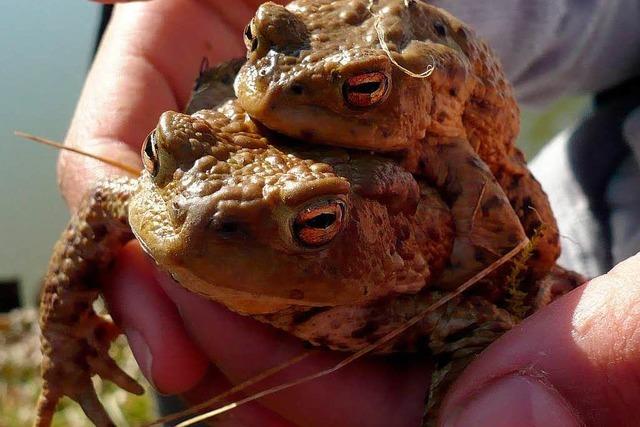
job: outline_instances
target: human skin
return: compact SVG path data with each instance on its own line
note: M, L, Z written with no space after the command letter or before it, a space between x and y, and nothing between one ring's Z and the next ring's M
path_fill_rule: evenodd
M560 426L583 425L635 425L635 409L640 403L640 283L640 257L634 257L534 315L491 346L467 370L452 389L442 408L442 423L465 426L483 425ZM234 8L223 7L226 2L211 0L191 1L159 0L117 6L85 85L65 143L140 166L139 147L163 111L183 109L203 55L213 63L245 54L240 34L260 2L234 2ZM197 401L304 351L303 343L258 322L234 314L219 305L188 292L158 271L134 241L125 247L104 283L105 298L115 319L126 334L144 375L163 393L182 393ZM417 425L422 415L423 401L430 374L428 362L416 357L396 361L364 360L324 378L272 396L257 403L239 408L223 419L223 426L250 425ZM88 186L97 179L122 172L89 159L62 153L59 164L60 187L72 211ZM273 384L321 369L345 355L324 351L268 382Z

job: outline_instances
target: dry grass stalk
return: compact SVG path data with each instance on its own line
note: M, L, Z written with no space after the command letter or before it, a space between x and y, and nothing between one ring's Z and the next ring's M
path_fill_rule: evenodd
M174 421L180 418L193 414L210 407L214 404L255 384L297 363L316 352L314 351L307 351L296 356L276 366L266 370L255 376L250 378L243 382L238 384L226 391L211 398L206 401L179 412L163 417L157 419L147 424L142 427L150 427Z
M70 151L102 162L118 168L126 172L135 176L140 175L140 170L135 167L118 161L93 154L73 147L67 146L57 142L20 131L14 131L14 134L19 137L45 145L47 145L62 150Z
M425 70L420 73L416 73L406 68L397 62L393 57L391 51L386 42L384 31L381 24L381 14L373 12L374 0L370 0L368 6L369 11L374 18L374 28L375 28L378 40L382 49L386 54L391 62L407 75L416 78L426 78L430 76L435 69L435 63L429 64ZM409 0L405 1L405 7L409 8Z

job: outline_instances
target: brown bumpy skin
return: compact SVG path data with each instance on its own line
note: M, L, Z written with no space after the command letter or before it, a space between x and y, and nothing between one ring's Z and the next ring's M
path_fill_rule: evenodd
M554 264L560 251L557 227L545 194L526 166L523 156L514 145L519 127L519 111L511 88L494 53L469 27L443 10L421 1L389 0L297 0L284 7L269 2L261 6L245 32L248 51L247 62L240 71L235 86L239 102L251 116L271 129L310 142L383 151L398 151L404 156L403 166L415 173L430 175L425 157L425 145L467 144L489 168L506 194L528 237L539 234L537 248L528 262L535 277L542 277ZM463 159L443 153L448 175L452 175ZM446 196L465 199L469 205L478 194L463 187L463 193ZM406 72L421 73L432 67L433 71L428 77L418 78ZM496 258L486 257L486 265ZM381 39L389 51L384 51Z
M218 112L202 111L191 116L172 112L164 113L157 129L151 136L158 163L153 173L145 172L141 178L141 190L132 197L129 220L135 234L152 257L187 288L218 300L238 312L251 315L277 311L290 305L309 306L330 306L366 303L404 293L414 293L434 282L450 255L453 232L450 214L437 193L426 193L429 209L418 210L421 194L415 178L392 161L365 153L350 153L345 150L280 143L275 136L266 137L255 132L255 127L242 111L228 104L228 117ZM337 221L336 232L330 240L318 245L305 244L299 231L300 218L323 207L342 206L339 217L327 216L315 227L312 222L307 230L311 233L321 232L323 220Z
M55 247L44 283L41 304L40 324L42 332L42 392L39 400L35 425L43 427L49 426L58 400L66 395L78 402L91 421L99 427L114 425L98 400L90 377L96 374L133 393L140 394L144 391L141 386L118 367L108 354L109 344L120 333L114 324L95 313L92 305L100 293L97 281L98 272L106 268L122 245L132 237L128 222L128 202L137 185L135 180L120 178L100 183L85 198Z

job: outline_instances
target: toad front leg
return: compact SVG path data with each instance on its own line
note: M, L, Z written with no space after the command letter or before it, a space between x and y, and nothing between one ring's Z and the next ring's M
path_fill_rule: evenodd
M519 218L510 203L505 193L487 166L464 139L431 137L421 143L418 156L414 159L407 159L405 167L410 170L414 170L423 175L439 189L443 198L450 208L455 222L456 236L449 264L438 281L438 286L443 289L452 290L505 254L527 238Z
M109 426L113 424L98 399L90 377L96 373L132 393L143 394L142 387L118 367L108 354L110 343L120 333L115 325L95 312L92 305L100 293L97 286L98 272L108 266L121 246L133 237L128 222L128 201L137 184L136 181L128 178L117 178L100 184L85 198L55 247L45 279L41 303L41 344L43 356L42 365L43 386L39 400L35 425L39 427L50 426L58 400L65 395L78 402L89 418L98 426Z

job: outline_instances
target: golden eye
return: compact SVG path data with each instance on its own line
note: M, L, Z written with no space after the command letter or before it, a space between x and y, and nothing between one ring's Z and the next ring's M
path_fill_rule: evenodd
M296 240L304 246L308 247L315 248L325 245L335 238L342 229L345 218L346 208L345 203L341 200L330 200L321 204L317 204L303 208L296 216L293 223L293 233Z
M157 144L156 139L155 130L149 134L144 143L142 148L141 155L144 167L154 178L158 174L159 168L159 163L157 155Z
M353 76L347 79L343 85L343 96L348 105L359 108L372 106L383 101L385 99L389 86L389 80L386 74L382 72L370 72Z

